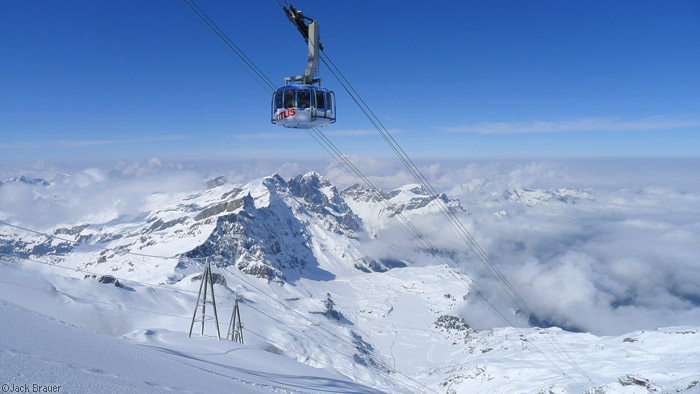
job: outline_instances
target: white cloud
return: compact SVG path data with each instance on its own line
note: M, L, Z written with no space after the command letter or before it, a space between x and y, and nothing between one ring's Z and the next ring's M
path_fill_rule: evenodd
M583 131L630 131L663 130L682 128L700 127L700 120L691 120L671 119L661 116L632 120L622 120L615 118L586 118L564 121L541 121L519 122L484 122L467 125L460 125L452 127L442 127L443 131L451 133L503 134L545 133Z
M700 253L700 176L678 177L697 165L697 161L687 160L668 167L666 176L646 176L644 168L619 170L628 167L626 163L609 163L592 171L585 167L595 162L513 164L500 167L486 163L441 176L455 181L465 174L470 174L451 186L474 216L486 250L535 311L539 319L600 334L618 334L632 330L674 325L700 325L700 290L692 284L700 281L697 258ZM503 191L518 188L585 188L591 192L591 198L568 203L554 200L546 204L532 206L504 200ZM478 278L477 283L504 306L511 304L498 284L478 265L464 264L465 271ZM509 215L500 220L492 213L505 210ZM468 320L475 317L464 311Z
M32 176L43 177L50 182L50 186L46 187L13 182L0 186L0 210L7 221L41 230L49 230L58 225L69 224L84 221L96 223L113 219L121 215L137 215L143 211L145 202L154 193L176 193L202 189L204 176L196 171L178 169L178 163L163 163L156 159L145 163L119 163L109 170L92 167L68 173L64 173L51 168L45 172L33 171ZM160 164L154 165L157 160Z

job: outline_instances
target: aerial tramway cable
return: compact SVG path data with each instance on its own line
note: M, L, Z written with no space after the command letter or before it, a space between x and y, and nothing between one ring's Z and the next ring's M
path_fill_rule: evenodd
M433 197L441 211L446 217L452 226L486 268L517 306L529 317L533 316L534 312L528 304L484 250L464 225L440 197L438 193L419 168L398 143L372 110L361 97L324 51L322 51L322 60L364 114L395 153L400 160L414 177L429 193ZM550 342L564 354L575 369L590 381L593 381L588 374L580 368L547 329L543 328ZM326 58L331 64L326 63Z
M376 115L338 69L327 54L322 50L322 61L334 75L381 135L409 170L429 192L440 204L441 200L438 194L419 169L384 126ZM226 45L252 71L251 75L269 92L274 90L274 84L260 69L206 14L193 0L183 0L190 8ZM349 168L356 174L355 178L362 181L369 189L375 192L385 204L393 205L382 196L368 178L322 133L317 129L313 129L312 137L340 163ZM517 304L525 305L524 309L531 313L531 309L498 269L493 262L445 204L447 211L446 215L454 217L450 222L455 226L464 228L466 240L473 240L474 253L478 256L482 256L490 266L495 267L495 273L489 270L502 285L513 289L506 292L516 294ZM481 294L471 281L466 278L463 273L438 251L438 256L451 267L454 272L489 308L509 325L519 331L510 321ZM433 252L437 250L421 232L399 213L395 216L404 227L427 245ZM535 348L553 365L564 375L570 378L563 370L532 343ZM310 320L266 293L257 289L290 310L298 314L314 324L319 325ZM151 255L128 252L131 254L144 257L161 258L178 258ZM587 375L569 358L572 366L588 378ZM337 338L344 340L331 332L326 331ZM428 388L421 383L409 378L424 387ZM335 74L334 70L340 74L340 78ZM341 78L348 84L347 88ZM43 234L51 237L61 239L54 236ZM507 284L501 283L504 278ZM29 229L25 229L36 233L40 233ZM459 224L453 223L455 219ZM0 222L0 224L11 224ZM364 104L365 108L360 104ZM73 242L69 240L64 241Z
M256 79L263 83L263 87L268 86L266 87L273 90L275 89L275 85L269 77L257 67L253 61L236 45L214 21L210 19L206 13L192 0L183 0L186 4L220 39L248 68L253 71L254 75L250 74Z
M434 196L442 210L447 215L450 222L457 230L477 256L506 291L514 300L517 305L525 305L524 310L531 314L532 310L520 295L505 277L476 241L456 217L441 200L438 194L420 170L400 146L394 139L378 118L352 86L328 56L323 49L321 52L328 61L321 57L322 60L367 117L405 165L418 181L422 185ZM445 259L466 285L473 289L473 285L458 268ZM562 349L558 346L567 357L572 366L590 381L592 380ZM332 149L338 150L332 145L328 145L329 141L327 137L315 129L314 133ZM509 325L517 329L513 324L500 313L498 313L505 321ZM347 88L339 76L332 69L335 69L347 83ZM475 292L483 301L485 299L478 290ZM204 15L206 14L195 4L196 8ZM350 160L343 160L347 164L351 165ZM277 2L284 10L284 6L277 0ZM556 364L552 363L563 373L566 375ZM194 0L184 0L184 1L194 3ZM545 330L549 338L552 335ZM254 66L257 71L261 70L256 66ZM289 4L286 0L283 2L289 6ZM556 339L552 338L557 346ZM265 76L260 78L270 79ZM361 178L367 178L363 174ZM371 190L376 188L369 186ZM363 103L366 109L360 104ZM204 17L209 20L208 16ZM250 60L246 55L246 59ZM332 67L327 63L331 63ZM351 93L351 89L355 94ZM459 230L460 226L463 230ZM250 63L254 64L251 60Z
M342 160L341 165L344 164L358 175L351 174L360 182L363 183L380 198L395 216L401 225L408 231L413 233L416 237L427 245L433 255L438 256L438 259L451 268L451 272L463 283L467 286L469 290L497 316L501 318L506 324L516 330L521 337L524 336L520 329L507 318L501 311L488 301L488 300L464 274L461 270L457 267L448 259L409 221L387 200L384 197L374 185L354 165L350 160L337 150L330 140L318 130L313 131L321 139L316 141L324 145L328 145L332 148L326 150L337 160ZM546 358L556 369L576 383L574 379L565 372L555 363L540 349L533 343L531 343L532 347ZM575 361L567 354L569 361L576 370L583 375L587 376L575 363ZM559 352L566 352L560 345L555 345ZM567 363L568 362L557 356L561 362Z
M438 193L416 164L394 138L374 112L354 88L328 55L321 47L321 59L331 72L361 110L416 180L422 185L437 202L438 206L458 234L482 263L487 270L496 280L520 310L524 311L529 318L534 315L534 311L510 282L460 220L439 197ZM579 372L590 380L592 380L573 360L557 341L545 328L545 331L553 345L561 350ZM289 11L277 0L277 2L289 17ZM308 41L307 35L297 25L297 28ZM293 11L297 11L285 0L285 4ZM462 274L457 268L452 267L457 270ZM321 138L325 137L319 134Z
M256 286L241 276L229 270L226 271L231 274L259 292L298 316L344 343L352 347L356 346L343 338L325 328L321 324L310 319L294 309L283 303L265 291ZM275 321L296 332L303 336L308 338L322 347L332 351L349 360L354 362L354 359L348 355L322 342L317 338L297 328L293 327L286 323L254 306L253 303L248 302L243 299L246 306L270 319ZM28 258L0 252L0 256L6 256L21 260L44 265L53 268L58 268L65 269L85 274L98 275L103 275L85 270L48 263ZM184 289L178 289L171 286L160 284L156 284L119 277L112 275L113 278L126 282L131 282L145 286L162 288L179 292L198 294L198 292ZM385 368L389 371L396 373L428 390L437 393L436 391L393 368L374 356L368 355L369 359L376 364ZM397 381L385 371L375 368L377 372L387 377L391 380L395 382L413 389L415 389L404 382ZM147 312L151 311L115 304L109 304L111 305ZM54 237L48 234L26 229L34 233L43 235L49 238ZM179 259L182 257L150 256L165 259ZM0 221L0 225L6 225L22 229L24 228ZM237 296L220 297L220 298L231 299L237 299ZM180 316L172 315L168 315L173 317L184 318ZM97 303L108 304L101 301L94 301ZM198 258L185 258L195 260ZM295 353L300 354L299 352L292 350ZM67 240L72 243L78 242ZM313 358L307 357L316 362ZM103 248L103 250L111 250L109 249ZM327 364L319 363L326 366ZM270 342L277 345L275 342Z
M414 177L429 193L437 202L439 208L462 239L482 263L487 270L495 279L521 311L525 312L528 318L534 315L534 311L484 250L475 238L458 218L440 198L438 193L420 169L396 140L374 112L354 88L328 55L321 48L321 60L342 86L404 165ZM581 374L592 380L586 373L577 366L565 350L561 350ZM562 348L555 338L550 337L556 347ZM285 4L291 8L290 4L285 0ZM286 10L278 0L279 5ZM545 331L549 335L545 327Z
M304 353L298 351L274 341L246 327L246 332L264 340L265 341L280 348L296 354L314 362L327 368L335 369L333 366L318 360ZM161 312L145 309L127 306L119 304L91 299L90 302L93 303L117 307L124 309L170 317L189 320L189 317ZM0 279L0 283L2 283L38 291L47 292L48 290ZM317 342L314 338L303 332L265 313L262 314L284 325L289 328L298 332ZM373 382L358 377L350 378L364 384L373 385ZM148 286L157 286L157 285L120 278L117 279L139 283ZM339 353L347 358L347 354ZM29 260L25 258L19 258L23 260ZM255 307L250 308L259 311ZM34 261L41 264L45 263ZM219 325L226 324L221 322ZM7 255L1 253L0 255ZM246 304L250 307L252 305ZM387 375L390 379L392 377ZM330 349L337 351L331 348Z

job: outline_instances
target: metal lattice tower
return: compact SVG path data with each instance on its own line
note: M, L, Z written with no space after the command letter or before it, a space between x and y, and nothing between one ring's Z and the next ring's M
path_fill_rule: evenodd
M230 324L227 336L227 340L231 340L242 344L244 343L243 336L243 331L239 307L239 300L240 299L236 298L234 308L232 313L231 318Z
M204 271L202 275L198 297L193 316L189 333L189 337L191 338L193 329L195 322L201 321L201 335L204 336L205 322L208 320L214 319L216 325L217 337L220 341L220 333L218 317L214 293L213 282L213 277L210 263L207 257ZM206 305L210 303L213 307L214 315L210 316L206 315ZM197 312L201 304L202 310L201 315L198 319ZM207 296L208 290L210 291L211 300L209 300Z

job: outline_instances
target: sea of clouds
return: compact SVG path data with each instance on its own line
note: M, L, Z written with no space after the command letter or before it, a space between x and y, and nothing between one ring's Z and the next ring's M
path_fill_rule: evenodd
M639 329L684 325L700 326L700 179L698 159L592 159L584 160L419 161L420 168L438 190L460 200L467 212L460 215L466 226L534 311L531 322L602 334L619 334ZM41 163L25 166L0 168L0 182L19 175L46 179L52 186L42 187L13 182L0 185L0 219L44 231L66 224L107 222L118 218L141 215L153 193L175 195L204 189L205 179L224 174L232 184L278 173L287 178L313 170L319 172L341 188L357 182L342 166L329 160L288 162L262 161L175 163L152 159L148 161L64 167ZM494 305L510 316L513 302L452 228L437 217L415 223L440 249L451 251L457 263ZM397 160L360 157L352 159L376 185L387 189L416 182ZM504 322L475 297L462 312L468 323L479 328L503 326ZM404 252L417 241L396 225L379 232L379 237L395 246L388 249L394 258L412 258ZM437 263L429 258L412 256L420 264ZM526 318L518 314L511 322L522 325Z

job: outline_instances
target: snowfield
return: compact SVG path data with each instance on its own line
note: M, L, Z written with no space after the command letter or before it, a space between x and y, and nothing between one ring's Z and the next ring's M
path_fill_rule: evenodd
M0 384L61 385L61 392L235 392L542 393L700 393L700 321L693 288L683 278L673 279L675 299L665 294L652 275L643 281L622 269L623 262L653 275L656 268L639 253L615 249L633 244L625 233L607 243L582 233L605 228L592 218L624 207L613 225L638 229L644 240L659 224L654 215L664 215L660 249L688 245L666 255L682 267L691 267L697 256L696 217L665 212L658 203L660 194L687 202L675 209L690 212L699 203L693 192L651 188L611 194L593 186L565 182L480 184L466 208L449 194L434 197L412 184L382 191L383 195L433 240L442 253L469 275L466 282L414 241L373 193L357 185L342 189L314 172L285 179L277 174L232 186L223 178L211 179L205 190L149 193L128 211L106 209L41 229L54 237L0 225ZM444 201L502 266L538 313L529 319L511 305L481 271L469 251L457 246L437 208L436 197ZM195 326L193 338L187 338L205 258L212 261L221 340L217 340L213 322ZM26 177L9 185L31 189L37 204L68 204L69 197L57 195L53 182ZM240 298L245 346L225 340L235 297ZM480 301L473 288L479 288L514 326L508 327ZM0 207L1 219L30 229L17 212ZM580 230L565 224L572 213L589 220ZM546 327L557 321L579 332L531 327L539 321ZM656 300L641 295L642 285L654 289ZM661 324L652 325L643 308ZM531 222L534 215L547 215L543 221ZM689 281L697 272L685 270ZM663 323L687 322L684 326Z
M228 393L303 393L312 392L335 393L364 393L377 391L353 382L342 376L320 369L312 368L275 354L228 341L220 342L214 338L204 337L189 340L180 332L146 330L132 333L124 339L110 337L46 317L3 301L0 305L0 316L3 322L3 333L0 337L0 363L4 366L0 372L0 381L4 384L19 386L29 385L32 392L88 393L110 392L127 393L159 393L172 392L195 393L207 392Z

